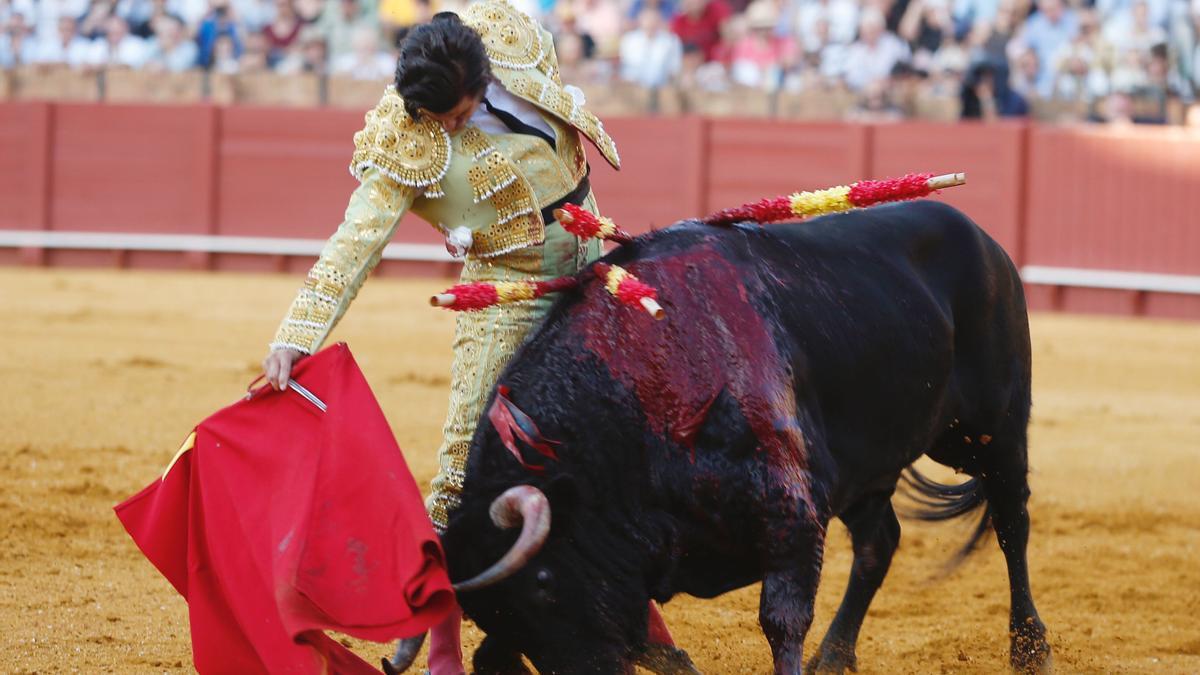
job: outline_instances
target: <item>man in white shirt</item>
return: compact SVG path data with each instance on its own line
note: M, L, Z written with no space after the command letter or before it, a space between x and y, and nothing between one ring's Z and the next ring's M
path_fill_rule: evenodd
M351 51L334 58L332 62L332 74L360 80L378 80L385 81L394 74L395 66L395 58L380 49L378 30L370 24L364 23L355 27L351 36Z
M70 16L62 16L58 18L57 33L45 39L39 39L35 53L35 62L47 64L66 64L72 67L82 67L90 63L92 58L92 44L76 32L76 19Z
M648 6L637 17L637 29L627 32L620 40L620 79L653 89L668 83L676 77L683 62L683 45L676 34L665 28L660 11Z
M649 7L642 10L638 17L638 28L622 36L619 50L621 79L649 88L656 88L667 84L680 72L682 60L682 45L676 35L665 27L658 9Z
M104 67L111 66L124 66L132 68L140 68L151 54L145 41L130 33L129 26L125 19L115 15L109 17L105 22L105 36L92 42L89 62L93 65Z
M877 10L873 9L864 12L860 24L860 38L847 49L844 75L847 86L856 91L861 90L870 83L888 78L896 63L907 60L910 56L908 45L895 35L887 31L884 16Z

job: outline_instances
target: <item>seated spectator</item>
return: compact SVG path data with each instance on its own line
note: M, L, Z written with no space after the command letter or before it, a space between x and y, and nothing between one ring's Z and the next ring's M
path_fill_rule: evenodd
M887 78L897 62L909 60L909 47L894 34L886 32L884 15L877 10L865 11L860 24L859 39L847 48L844 78L847 85L853 90L860 91L869 83Z
M785 7L785 16L783 23L786 29L807 45L811 45L816 39L816 33L821 29L825 34L821 41L846 45L854 41L858 28L860 17L860 3L855 0L789 0ZM817 29L818 23L823 23L825 28Z
M598 59L590 59L586 57L586 42L580 33L572 31L563 31L556 37L556 51L561 79L565 82L579 85L604 83L611 79L611 69L607 61Z
M186 30L181 19L165 13L154 20L155 34L146 64L147 69L170 72L183 72L196 66L198 49L195 43L187 38Z
M671 20L671 29L685 46L691 45L697 47L704 56L705 60L713 60L716 48L720 40L721 25L728 19L732 12L724 0L680 0L680 13Z
M975 26L984 22L990 24L994 23L1001 5L1000 0L952 0L951 13L956 35L960 37L968 33Z
M638 16L638 27L622 37L619 51L620 73L621 79L649 88L657 88L667 84L681 71L682 47L678 37L665 28L659 9L647 6Z
M13 16L18 14L21 15L25 25L31 30L36 20L38 4L35 0L0 0L0 27L9 26Z
M19 12L11 12L0 27L0 69L10 69L18 66L37 62L37 48L32 29L28 24L25 15Z
M1128 93L1144 87L1148 84L1148 75L1146 65L1148 59L1144 59L1141 53L1136 50L1127 50L1118 53L1116 62L1110 74L1110 89L1114 92Z
M950 12L945 0L910 0L898 26L897 35L908 43L913 53L913 59L921 66L927 66L929 58L942 46L945 37L955 35Z
M106 26L109 18L116 15L116 0L91 0L86 12L80 19L77 30L86 40L97 40L103 38L106 32Z
M1104 22L1123 15L1127 17L1138 0L1095 0L1093 4L1095 9ZM1173 0L1146 0L1148 5L1149 23L1161 27L1166 26L1170 17Z
M231 13L229 0L209 0L210 9L198 27L196 35L196 40L198 47L198 63L201 67L208 68L213 65L216 43L220 38L225 37L229 39L231 54L226 55L226 69L231 58L235 63L241 52L241 32Z
M1035 53L1039 65L1046 66L1053 63L1055 55L1074 38L1078 31L1078 20L1074 11L1065 7L1062 0L1039 0L1039 11L1028 18L1024 24L1022 33L1014 39L1014 47L1018 53L1026 49L1032 49ZM1053 85L1054 73L1051 67L1042 67L1039 73L1037 87L1039 91L1049 91Z
M34 26L35 37L39 45L38 50L42 49L41 45L56 42L60 37L60 27L59 18L68 17L75 21L86 12L89 5L88 0L37 0L30 6L33 13L26 13L26 18L30 24Z
M392 77L396 67L396 61L389 53L381 49L377 31L369 26L364 25L357 27L352 37L352 50L350 54L342 55L332 63L332 74L362 80L386 80Z
M579 28L578 22L574 11L569 4L563 3L556 12L558 27L554 33L557 41L560 37L572 36L581 48L581 58L590 59L596 55L596 43L592 36Z
M904 113L891 99L887 80L877 80L866 85L853 108L846 113L846 120L867 123L890 122L900 121L904 119Z
M270 66L268 61L269 49L266 37L261 32L247 33L243 50L237 60L235 71L243 73L256 73L270 71Z
M370 20L363 10L363 4L358 0L332 0L316 24L324 36L331 59L336 59L352 51L351 45L353 32L358 25L364 23L369 24Z
M888 105L881 108L878 104L862 106L864 111L874 114L890 108L898 112L902 118L916 117L918 99L922 94L927 76L925 72L920 70L905 62L900 62L895 65L887 81L880 81L880 85L884 90L882 94ZM881 95L873 92L868 92L859 102L877 102L875 98Z
M1107 95L1109 91L1109 71L1113 65L1111 49L1100 35L1097 18L1093 10L1085 9L1079 12L1080 30L1076 37L1057 54L1053 66L1055 76L1049 97L1055 100L1091 102Z
M989 121L1002 117L1017 117L1026 116L1029 110L1027 102L1009 87L1007 71L1006 67L985 63L975 65L962 84L961 95L961 116L963 120L975 119Z
M273 66L282 59L286 51L297 39L303 24L296 10L295 0L275 0L276 14L275 19L261 30L262 34L266 37L269 50L268 61Z
M1188 88L1188 93L1194 97L1200 96L1200 0L1192 0L1190 12L1186 20L1179 21L1176 25L1176 31L1177 59L1180 77Z
M1010 88L1027 101L1037 99L1050 99L1053 88L1054 78L1040 78L1041 66L1038 60L1037 53L1031 49L1026 49L1018 54L1013 62L1014 69L1010 74Z
M186 27L181 18L167 9L168 0L149 0L143 17L136 20L126 17L130 23L132 35L148 40L155 38L157 31L157 26L159 18L168 17L176 19L180 25Z
M919 70L930 72L934 71L943 72L953 72L961 74L966 71L970 63L970 58L964 42L958 40L951 34L944 34L942 43L927 59L919 60L914 57L914 66Z
M610 0L575 0L571 7L576 29L580 34L589 36L595 45L596 55L607 58L617 54L621 37L623 17L618 3ZM568 0L560 0L565 4Z
M238 45L231 34L222 34L213 42L212 53L211 70L215 73L225 75L237 74L240 70L238 56Z
M130 33L128 24L121 16L111 15L106 22L106 31L103 39L93 41L91 63L99 67L117 67L140 68L149 56L149 47L145 41Z
M779 88L784 69L793 61L794 43L789 39L778 37L774 34L777 18L773 7L769 4L770 0L756 0L748 8L744 16L747 30L746 34L734 44L730 59L730 77L736 84L747 87L774 90Z
M1103 35L1117 51L1133 50L1138 52L1147 58L1151 48L1167 41L1166 31L1150 22L1148 3L1144 0L1136 0L1127 11L1112 17L1104 24Z
M847 62L847 52L849 45L834 41L829 37L830 25L828 20L820 17L814 25L814 32L811 42L804 47L804 62L816 71L820 78L828 83L839 82L843 79Z
M304 73L322 76L328 74L330 61L326 39L319 29L314 26L308 26L301 32L300 36L284 58L276 67L275 71L284 74Z
M669 22L672 17L676 14L677 0L634 0L629 6L626 16L627 21L640 22L639 18L645 9L654 9L660 16L664 22ZM737 8L738 10L745 8L745 3L741 2Z
M61 16L58 21L58 34L49 40L39 40L35 53L37 62L48 64L66 64L75 68L85 67L91 61L91 43L76 32L77 20L69 16Z

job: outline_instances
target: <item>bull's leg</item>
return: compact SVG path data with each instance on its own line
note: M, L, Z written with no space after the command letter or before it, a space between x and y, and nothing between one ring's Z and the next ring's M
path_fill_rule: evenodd
M1008 568L1011 598L1010 621L1010 657L1013 668L1019 672L1040 672L1048 669L1051 662L1051 649L1046 639L1046 629L1039 617L1031 594L1026 553L1030 527L1026 505L1030 493L1027 481L1026 454L1022 438L1021 446L1010 451L1003 447L995 448L996 466L980 474L988 501L994 529Z
M530 671L525 665L520 654L505 643L491 636L486 636L473 656L473 667L476 675L528 675Z
M900 538L900 526L891 502L891 492L871 495L859 501L840 516L851 533L854 559L847 588L841 604L830 627L817 652L808 665L808 673L843 673L846 669L856 670L855 647L861 625L874 595L884 580Z
M811 625L814 605L822 561L824 541L824 528L816 524L805 524L804 529L790 528L773 528L767 533L776 542L768 547L769 552L768 569L764 575L760 600L760 622L773 653L776 675L800 675L802 671L802 655L804 639Z

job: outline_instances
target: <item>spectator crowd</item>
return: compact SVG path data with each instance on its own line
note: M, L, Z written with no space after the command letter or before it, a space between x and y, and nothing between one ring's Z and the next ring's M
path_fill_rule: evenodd
M1039 110L1073 110L1092 119L1167 122L1169 107L1190 105L1200 88L1200 0L513 0L518 7L540 20L554 33L564 80L584 86L618 82L652 90L684 90L695 96L752 91L791 95L838 93L855 101L848 114L859 119L897 119L913 115L919 98L952 100L963 118L1026 116ZM427 20L435 11L460 9L462 0L0 0L0 69L59 64L82 70L124 68L168 73L199 69L215 73L308 73L365 80L387 81L394 69L396 48L409 26Z

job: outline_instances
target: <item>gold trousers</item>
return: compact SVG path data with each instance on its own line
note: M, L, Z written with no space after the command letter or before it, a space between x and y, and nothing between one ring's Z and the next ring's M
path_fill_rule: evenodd
M458 313L454 340L450 399L439 456L439 472L432 481L432 491L426 502L426 507L437 532L444 531L450 514L459 504L471 442L477 424L484 413L484 407L499 376L529 332L538 325L554 301L554 296L494 306L478 311ZM560 236L548 237L547 246L524 249L491 260L469 259L464 266L461 279L463 283L542 280L572 273L600 255L600 242L592 241L581 245L574 237L567 235L555 224ZM589 198L586 203L594 209L594 202Z

